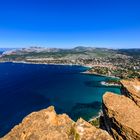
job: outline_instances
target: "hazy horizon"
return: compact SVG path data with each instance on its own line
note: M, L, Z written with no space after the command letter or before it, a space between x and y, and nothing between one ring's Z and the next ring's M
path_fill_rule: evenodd
M12 47L14 48L10 47L3 47L5 48L0 47L0 50L5 49L9 49L7 50L12 49L17 49L30 48L35 48L33 47L41 48L45 48L52 49L50 48L55 49L73 49L77 47L81 47L90 48L105 49L115 49L113 50L122 49L140 49L140 48L134 48L136 47L130 48L125 48L127 47L123 48L124 47L120 48L114 48L100 47L86 46L82 46L68 47L63 47L65 48L59 47L50 47L36 46L29 46L27 47Z
M50 48L73 48L77 46L87 46L118 49L119 48L140 48L140 7L139 9L140 1L138 0L102 0L39 0L23 0L19 1L15 0L6 0L0 2L0 48L24 48L32 46L38 46Z

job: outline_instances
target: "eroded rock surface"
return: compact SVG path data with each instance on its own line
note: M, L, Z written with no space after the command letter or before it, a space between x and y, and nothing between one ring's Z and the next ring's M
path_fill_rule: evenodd
M113 140L113 138L111 138L111 136L105 131L101 129L97 128L94 126L93 126L81 118L75 123L74 128L76 132L80 137L82 140Z
M133 79L129 80L121 80L122 86L122 90L123 94L124 94L130 98L140 107L140 81L137 79Z
M59 115L57 115L54 109L52 106L48 108L37 112L32 113L23 119L22 123L14 127L7 135L0 139L3 140L113 140L112 138L107 132L97 128L93 126L87 122L82 119L79 119L76 123L72 120L65 114Z
M38 112L34 112L29 115L24 119L22 123L14 127L9 134L5 136L2 140L45 140L50 138L57 139L68 139L68 131L71 127L73 122L66 114L61 115L57 115L52 106L47 109L42 110Z
M140 109L132 100L127 97L122 95L118 95L113 93L109 93L109 92L103 95L103 106L104 120L106 128L109 132L113 135L114 139L119 140L140 140Z

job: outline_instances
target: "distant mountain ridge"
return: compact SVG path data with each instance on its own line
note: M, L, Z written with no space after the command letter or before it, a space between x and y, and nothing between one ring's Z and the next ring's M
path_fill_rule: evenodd
M0 48L0 52L8 51L9 50L13 50L15 48Z
M87 59L103 57L110 57L112 58L120 56L122 57L126 56L131 57L139 57L140 55L140 49L117 49L101 48L89 47L79 46L74 48L68 49L56 48L52 48L34 47L24 48L14 49L10 49L6 50L2 49L3 51L3 56L7 56L14 55L15 57L20 55L24 57L30 57L41 58L45 57L50 58L50 57L57 58L74 59L78 59L80 58Z
M132 49L119 49L118 52L119 53L126 55L127 55L136 57L135 56L137 57L138 56L140 56L140 48L136 48Z

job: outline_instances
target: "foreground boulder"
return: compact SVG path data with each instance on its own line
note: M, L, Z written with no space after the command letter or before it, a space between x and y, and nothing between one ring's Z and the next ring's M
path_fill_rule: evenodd
M130 79L132 80L128 79L130 80L121 80L122 86L122 93L130 98L140 107L140 81L137 79Z
M82 119L79 119L76 123L69 118L66 114L58 115L56 113L53 106L52 106L48 108L37 112L32 113L29 115L24 119L23 119L22 123L14 127L7 135L0 139L3 140L113 140L112 138L107 132L97 128L93 126L87 122Z
M122 95L118 95L113 93L109 93L109 92L103 95L103 104L104 122L105 126L109 133L113 135L114 139L119 140L140 140L140 109L132 100L127 97Z

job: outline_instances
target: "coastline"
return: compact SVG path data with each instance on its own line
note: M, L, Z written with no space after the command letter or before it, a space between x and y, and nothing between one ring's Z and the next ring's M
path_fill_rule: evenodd
M118 77L105 75L93 72L91 72L87 71L95 66L90 65L76 64L64 63L66 64L62 63L46 63L38 62L40 63L33 62L19 61L1 61L0 63L10 63L25 64L34 64L41 65L39 64L46 65L57 65L72 66L79 66L87 68L88 69L83 72L79 72L82 74L95 75L105 77L114 78L121 79Z
M38 62L40 63L33 62L19 61L2 61L4 62L1 61L0 63L12 63L23 64L27 64L42 65L55 65L58 66L58 65L62 66L60 65L65 66L77 66L86 68L86 70L82 72L79 73L83 74L92 75L104 77L116 79L121 79L118 77L105 75L94 72L89 72L89 69L93 68L95 66L88 65L76 64L64 63L66 64L62 63L44 63ZM102 82L105 82L106 84L106 86L116 86L114 83L114 85L104 81L101 81L101 85L103 85Z
M111 76L101 74L93 72L85 71L80 73L84 74L93 75L94 75L106 77L114 78L121 79L119 77Z
M101 108L98 113L98 115L94 116L87 121L90 122L91 122L95 120L96 119L101 118L99 117L103 116L103 112Z
M11 63L24 64L36 64L41 65L39 64L48 65L59 65L72 66L79 66L87 68L92 68L86 65L78 64L74 64L66 63L68 64L60 63L44 63L38 62L40 63L33 62L19 61L1 61L0 63Z

